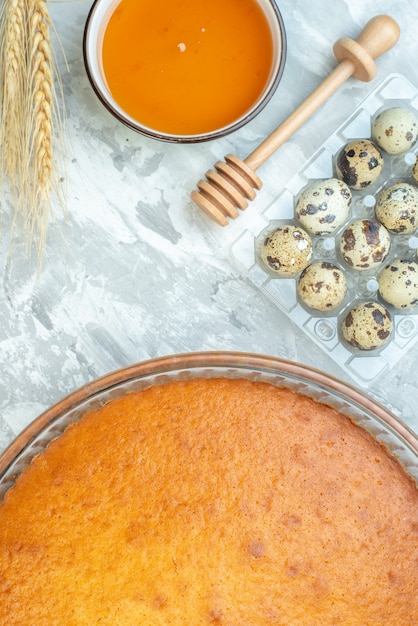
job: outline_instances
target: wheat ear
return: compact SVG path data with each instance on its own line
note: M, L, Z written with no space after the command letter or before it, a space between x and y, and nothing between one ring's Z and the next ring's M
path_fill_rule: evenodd
M9 182L15 209L13 222L21 224L30 250L34 244L38 251L38 260L42 260L48 226L53 213L51 193L64 206L63 192L58 173L58 165L53 153L58 141L62 139L62 127L54 84L55 70L50 33L51 22L46 0L0 0L0 153L1 176Z
M53 119L55 107L55 98L53 74L53 63L49 28L50 24L50 19L45 0L28 0L28 74L27 119L29 123L29 127L26 133L28 144L27 148L28 166L27 195L27 226L32 240L36 240L39 255L43 252L48 224L52 213L51 192L56 182L53 155Z
M27 87L26 80L26 7L25 0L9 0L3 5L0 17L1 21L0 88L0 120L1 172L9 179L12 192L15 197L20 194L20 186L22 175L22 161L21 156L25 146L25 140L22 131L25 127L25 119L26 111L25 104Z

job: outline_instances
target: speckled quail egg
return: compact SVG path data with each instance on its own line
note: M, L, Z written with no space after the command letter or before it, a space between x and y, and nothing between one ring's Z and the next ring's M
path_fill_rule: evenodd
M416 184L418 184L418 158L412 168L412 176Z
M346 341L352 346L361 350L372 350L380 348L388 342L393 329L393 324L391 316L388 310L382 305L373 301L367 301L358 304L349 310L344 317L342 324L342 334Z
M264 239L261 248L261 257L266 266L275 273L281 276L291 276L295 275L306 267L309 263L311 259L313 251L311 238L303 229L291 224L287 224L277 228L268 234Z
M349 213L352 200L352 193L348 186L342 181L336 178L329 178L331 179L318 180L311 183L302 191L296 203L295 212L296 217L302 226L310 233L316 235L325 235L334 233L347 219Z
M397 182L379 193L376 200L375 210L376 218L390 231L396 233L411 233L418 227L418 188L413 185L407 183Z
M337 156L336 163L336 174L338 178L346 183L351 189L360 190L368 187L377 181L383 169L384 159L379 149L372 141L365 139L357 139L349 142L341 149Z
M347 291L347 283L345 275L342 269L332 263L323 261L316 261L304 269L298 280L297 291L300 298L304 304L313 309L320 311L328 311L336 309L343 301Z
M394 259L382 269L378 277L379 293L382 298L388 303L399 309L411 308L418 304L418 263L411 260L403 259Z
M340 251L345 262L351 267L359 271L368 270L377 267L385 261L390 249L391 241L389 233L383 225L376 221L365 219L359 219L354 221L346 227L342 233L340 243Z
M399 154L406 152L416 143L418 136L418 120L416 116L410 109L403 107L391 107L379 113L372 123L372 138L380 148L392 155Z

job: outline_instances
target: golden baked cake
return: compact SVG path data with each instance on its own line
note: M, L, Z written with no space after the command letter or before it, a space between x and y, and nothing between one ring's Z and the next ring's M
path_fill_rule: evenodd
M413 626L418 624L418 490L414 481L401 466L371 435L335 410L288 389L242 379L214 378L172 382L119 398L87 414L37 456L9 490L0 509L0 625L5 626L197 626L215 624L226 626L309 625Z

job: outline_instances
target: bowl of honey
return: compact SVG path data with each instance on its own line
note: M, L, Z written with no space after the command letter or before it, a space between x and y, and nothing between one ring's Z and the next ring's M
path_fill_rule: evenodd
M94 91L109 112L131 129L158 140L181 143L191 143L212 140L231 133L250 121L266 106L278 87L284 68L286 56L286 35L282 17L275 0L158 0L95 0L88 15L84 31L83 52L87 74Z

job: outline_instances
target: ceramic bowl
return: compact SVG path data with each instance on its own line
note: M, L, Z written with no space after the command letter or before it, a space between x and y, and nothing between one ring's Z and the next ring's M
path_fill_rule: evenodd
M242 114L231 122L221 127L194 134L167 132L148 126L139 119L134 119L131 114L126 112L113 96L107 82L104 70L102 53L104 37L110 18L122 0L95 0L88 15L84 31L83 46L84 62L88 77L94 91L107 110L121 122L132 129L149 137L163 141L179 143L192 143L212 140L226 135L235 131L253 119L266 105L272 97L278 86L284 69L286 54L286 35L282 17L275 0L256 0L265 15L272 35L273 51L273 59L268 79L262 92L253 104Z
M329 375L304 365L274 357L248 353L228 352L203 352L174 355L146 361L113 372L87 384L60 401L33 421L0 456L0 502L6 492L14 483L16 478L35 456L43 451L51 440L59 436L70 424L79 420L88 411L96 408L111 400L153 385L163 385L169 381L187 379L195 377L241 377L291 388L301 394L310 396L323 403L331 406L367 430L396 456L406 470L418 481L418 437L395 415L375 400L357 389Z

